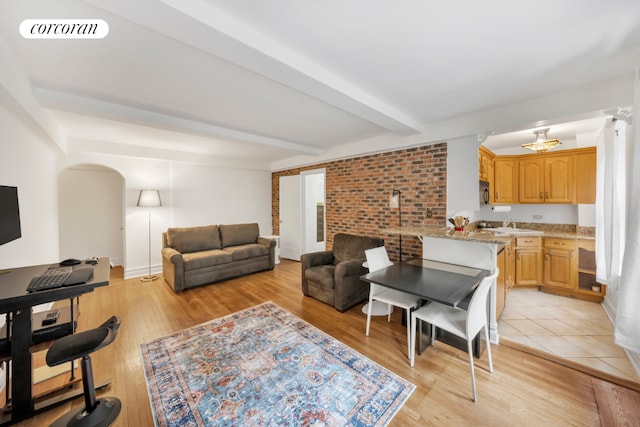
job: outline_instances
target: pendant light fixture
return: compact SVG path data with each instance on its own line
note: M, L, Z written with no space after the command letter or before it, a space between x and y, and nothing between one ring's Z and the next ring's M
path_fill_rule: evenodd
M541 129L533 132L536 137L536 141L531 143L523 144L522 147L536 152L545 152L561 144L561 142L557 139L552 139L550 140L547 138L548 128L544 129Z

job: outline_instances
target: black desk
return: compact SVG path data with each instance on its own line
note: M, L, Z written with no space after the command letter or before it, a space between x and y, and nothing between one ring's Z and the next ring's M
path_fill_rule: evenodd
M491 274L489 270L480 269L433 261L417 259L408 262L395 264L386 268L369 273L360 277L364 281L379 284L389 288L412 294L426 300L436 302L466 310L470 301L470 297L483 278ZM457 337L452 335L444 337L443 341L447 342L466 351L466 341L459 343ZM474 355L479 356L480 350L479 341L474 346ZM438 339L444 331L439 331ZM420 345L420 353L422 349Z
M60 300L73 298L92 291L97 287L109 285L110 263L109 258L102 258L95 266L93 275L87 283L32 293L26 292L27 285L33 277L41 275L52 264L16 268L7 273L0 275L0 313L11 313L12 317L11 353L12 365L11 391L12 395L11 413L9 419L0 418L0 424L17 422L33 415L36 411L32 395L33 369L30 348L32 344L32 327L31 323L32 307L41 304ZM47 406L41 405L40 410Z

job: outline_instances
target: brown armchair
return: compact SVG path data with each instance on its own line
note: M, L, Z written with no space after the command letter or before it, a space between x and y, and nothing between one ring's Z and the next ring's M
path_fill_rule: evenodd
M383 239L352 235L343 233L339 233L334 236L333 250L303 254L301 258L302 290L305 296L310 296L334 307L341 313L354 305L369 299L369 285L358 278L368 271L361 265L366 261L365 250L385 245Z

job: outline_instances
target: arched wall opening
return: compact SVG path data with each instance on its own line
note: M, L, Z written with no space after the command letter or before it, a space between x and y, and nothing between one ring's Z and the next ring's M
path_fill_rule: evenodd
M95 164L77 164L66 168L58 173L59 259L71 258L84 259L94 256L101 257L110 257L112 265L125 265L125 208L124 204L125 180L120 173L111 168Z

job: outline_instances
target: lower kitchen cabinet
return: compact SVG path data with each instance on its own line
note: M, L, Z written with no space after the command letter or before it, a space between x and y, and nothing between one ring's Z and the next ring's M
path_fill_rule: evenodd
M505 306L505 301L507 296L505 280L506 272L506 263L505 250L502 250L497 257L497 266L499 270L499 274L496 279L495 294L496 292L495 300L496 314L496 318L500 318Z
M503 250L498 254L497 261L497 265L499 269L499 275L496 280L496 318L500 317L504 309L506 300L511 289L515 283L515 256L513 240L510 240L505 246Z
M520 287L533 286L538 286L542 284L542 254L541 237L536 236L530 237L519 237L515 238L515 285Z
M596 281L595 249L595 241L591 239L566 239L544 238L544 282L540 289L545 292L596 302L602 302L606 293L606 286Z
M576 239L544 238L544 285L557 287L574 291L577 287L577 266L576 243Z

